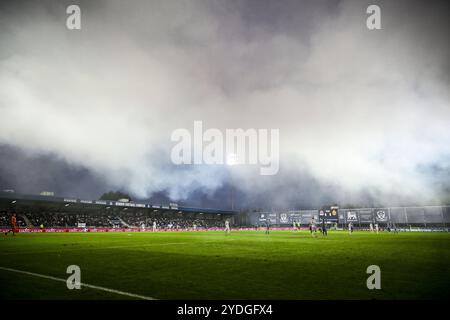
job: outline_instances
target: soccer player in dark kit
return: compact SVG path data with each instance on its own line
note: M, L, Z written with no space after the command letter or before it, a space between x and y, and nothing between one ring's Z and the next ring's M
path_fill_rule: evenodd
M323 236L327 236L327 230L326 225L324 221L325 220L322 220L322 224L321 228L322 234Z

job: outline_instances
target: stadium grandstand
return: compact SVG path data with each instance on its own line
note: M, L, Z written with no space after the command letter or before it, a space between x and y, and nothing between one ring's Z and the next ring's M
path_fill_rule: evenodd
M173 230L223 228L226 219L233 223L236 212L221 210L202 208L180 207L175 204L165 205L144 203L101 200L86 200L67 197L56 197L52 195L26 195L13 192L0 192L0 227L8 227L11 213L16 212L18 226L24 228L115 228L121 229L140 228L153 228L155 222L158 229L175 229Z
M450 224L450 206L395 207L375 208L355 208L349 209L336 207L335 217L322 219L321 214L323 208L311 210L297 210L270 212L241 212L201 208L182 207L175 204L166 205L137 202L130 202L103 200L86 200L67 197L56 197L52 195L26 195L13 192L0 192L0 228L8 227L10 214L16 212L18 226L22 228L74 228L137 229L141 230L155 227L159 230L178 230L195 229L202 230L223 228L226 220L230 221L231 226L247 228L264 226L268 223L274 228L289 228L294 225L301 228L307 228L313 219L317 222L325 221L330 227L345 229L348 224L352 223L356 229L368 230L370 224L378 224L381 229L399 228L406 231L411 230L448 231Z

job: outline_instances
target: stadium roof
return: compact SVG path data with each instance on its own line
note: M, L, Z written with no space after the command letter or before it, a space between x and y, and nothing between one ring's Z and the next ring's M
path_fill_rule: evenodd
M125 208L148 209L179 212L177 211L216 214L233 215L238 213L237 211L221 210L209 208L200 208L179 206L172 204L170 205L154 204L139 202L126 202L106 200L90 200L78 199L74 197L59 197L48 195L28 195L11 192L0 191L0 200L10 201L12 203L16 203L17 201L30 203L35 202L41 203L43 204L48 203L66 205L86 205L97 206L100 208L105 208L109 207L116 208Z

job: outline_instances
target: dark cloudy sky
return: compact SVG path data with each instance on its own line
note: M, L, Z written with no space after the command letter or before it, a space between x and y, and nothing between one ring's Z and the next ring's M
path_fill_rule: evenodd
M235 187L238 207L290 208L316 206L327 202L368 204L433 203L447 200L450 188L449 1L335 1L231 0L135 1L2 1L0 5L0 188L11 188L23 192L54 191L58 194L93 198L110 189L120 189L140 198L173 199L181 203L225 208L229 206L230 183ZM173 166L170 161L171 133L178 128L192 129L194 120L202 120L206 128L272 128L280 130L280 172L274 176L260 176L256 166ZM70 31L65 26L67 4L79 3L82 13L82 30ZM380 5L382 30L368 30L366 9L369 4Z

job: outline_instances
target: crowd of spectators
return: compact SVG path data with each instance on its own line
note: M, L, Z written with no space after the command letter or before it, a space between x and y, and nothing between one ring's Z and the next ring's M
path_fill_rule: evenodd
M87 227L103 227L107 228L116 227L139 227L152 228L156 222L156 228L160 229L209 228L224 228L224 220L219 216L214 218L210 217L200 218L193 215L178 216L174 215L157 216L142 212L124 212L119 215L108 215L103 212L93 213L78 213L44 212L29 213L25 212L17 212L17 222L20 227L64 227L68 228L83 225ZM4 211L0 213L0 227L6 227L10 225L10 221L11 213Z
M145 221L133 221L127 220L127 216L123 219L131 226L142 227L152 228L155 221L156 223L156 228L161 229L174 229L197 228L220 228L224 227L224 221L220 219L202 219L185 217L185 218L174 217L166 218L149 218Z
M185 215L181 216L176 214L172 215L166 215L164 216L152 214L147 214L143 212L125 214L121 215L121 219L130 227L140 227L153 228L155 222L157 228L170 229L199 228L205 228L224 227L224 220L219 216L214 217L208 216L208 218L200 218L194 215Z
M112 216L88 214L59 213L51 212L22 213L20 212L16 214L18 225L21 227L72 227L76 227L80 224L84 224L88 227L114 227L115 225L110 221L114 219ZM11 213L1 212L0 215L0 227L6 227L10 225L10 221ZM28 224L25 220L25 216L28 220Z
M77 221L77 216L73 214L51 213L52 214L41 212L37 213L25 213L25 215L33 226L42 226L40 225L46 226L65 227L72 226L76 225Z

